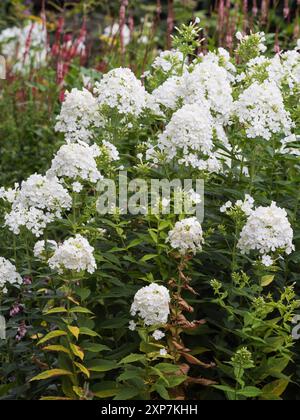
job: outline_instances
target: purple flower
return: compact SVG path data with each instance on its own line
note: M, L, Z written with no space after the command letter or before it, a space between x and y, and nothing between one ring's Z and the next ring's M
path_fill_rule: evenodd
M18 303L15 303L12 307L10 311L10 315L11 317L15 317L17 315L21 312L22 312L24 308L22 307L24 306Z
M23 282L24 285L31 285L32 283L32 279L29 277L24 277Z
M18 329L16 337L16 341L20 342L25 336L27 332L27 328L25 322L26 321L22 321L20 324L19 328Z

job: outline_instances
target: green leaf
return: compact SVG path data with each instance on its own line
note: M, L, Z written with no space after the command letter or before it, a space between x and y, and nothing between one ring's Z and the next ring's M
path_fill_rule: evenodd
M93 337L97 337L98 336L99 338L99 334L92 330L86 327L81 327L80 330L80 335L84 335Z
M289 380L285 379L280 379L267 384L262 390L262 398L268 397L265 399L269 399L270 396L280 397L284 393L290 382Z
M90 378L90 373L88 369L83 365L80 363L75 361L74 363L79 369L86 377Z
M91 290L87 288L78 288L75 290L77 295L84 301L85 300L90 296L91 292Z
M157 257L159 255L155 254L148 254L146 255L140 259L140 262L146 262Z
M185 375L176 375L172 376L169 376L167 377L169 384L168 388L174 388L178 386L187 380L187 376Z
M261 285L262 287L266 287L270 285L274 280L275 279L275 275L265 275L267 276L263 276L261 280Z
M62 376L72 376L72 373L66 370L62 369L50 369L52 370L47 370L34 377L30 380L30 382L35 381L43 380L55 377Z
M157 369L164 373L177 373L179 370L179 366L174 365L169 363L160 363L155 366L156 370Z
M157 244L158 242L158 236L156 232L152 229L149 229L148 231L154 243Z
M172 227L172 224L170 220L164 220L160 222L159 225L159 230L164 230L164 229Z
M44 312L44 315L47 315L59 313L65 313L67 312L66 308L62 307L57 307L53 308Z
M70 356L71 356L71 352L65 347L61 345L48 345L50 346L43 347L43 351L57 352L61 352L69 355Z
M72 343L70 343L70 347L74 355L78 357L82 360L84 359L84 353L79 346L76 345Z
M120 389L119 389L116 395L115 396L114 400L129 400L139 395L140 391L139 389L132 387L124 387Z
M127 250L133 247L135 247L139 245L144 242L144 240L140 238L137 238L132 241L130 243L127 247Z
M235 393L235 389L225 385L214 385L213 387L216 389L226 392L233 393Z
M70 310L71 313L80 313L93 314L89 309L79 306L72 308Z
M167 389L161 384L158 383L154 385L154 390L165 400L171 400L171 399L167 390Z
M242 390L238 391L237 394L242 396L250 398L254 398L260 396L262 393L262 391L255 387L250 386L246 387Z
M163 345L151 343L141 342L140 347L140 351L146 353L157 352L161 351L159 350L164 348L164 346Z
M145 355L137 354L131 354L120 361L119 364L128 364L136 362L146 362L146 358Z
M91 352L92 353L100 353L102 351L111 351L111 350L108 346L100 344L94 344L90 343L92 344L87 344L82 347L87 351Z
M74 326L68 326L68 328L69 330L76 339L77 340L78 340L80 331L78 327Z
M138 367L133 365L129 365L125 370L117 379L118 382L122 382L127 381L130 379L139 379L144 378L145 374L144 368Z
M116 387L116 382L110 381L102 381L101 384L96 384L92 389L93 396L104 399L114 397L118 392L118 391Z
M55 330L57 331L53 331L44 336L37 344L39 345L44 343L54 338L61 337L61 336L65 336L68 334L64 331L60 330Z
M99 359L91 361L90 360L88 368L90 371L99 372L105 372L119 368L119 367L115 361L106 360L102 359Z

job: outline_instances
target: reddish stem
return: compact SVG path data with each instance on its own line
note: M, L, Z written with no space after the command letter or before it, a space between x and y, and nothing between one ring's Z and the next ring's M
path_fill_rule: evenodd
M121 54L122 62L123 66L125 62L125 52L124 33L124 29L126 22L126 8L128 5L128 0L121 0L121 4L119 12L119 22L120 36Z
M23 65L25 65L26 59L29 53L31 44L31 38L32 32L35 24L34 21L31 25L28 36L26 40L25 47L25 51L23 57Z
M168 0L168 8L167 27L167 48L170 49L172 45L172 35L174 27L174 21L175 17L174 12L174 0Z
M283 11L285 20L286 18L287 20L290 14L289 1L290 0L285 0L284 3L284 9Z

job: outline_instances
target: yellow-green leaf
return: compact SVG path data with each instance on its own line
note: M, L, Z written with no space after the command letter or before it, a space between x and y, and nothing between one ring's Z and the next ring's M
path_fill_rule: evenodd
M66 298L76 305L79 305L79 302L75 300L75 299L70 296L69 296Z
M75 326L68 326L69 331L71 332L76 339L77 341L80 333L80 332L79 328Z
M140 259L140 262L146 262L157 257L159 255L155 254L148 254L146 255Z
M146 356L143 354L132 354L122 359L119 363L120 364L128 364L136 362L145 362L146 360Z
M85 394L85 390L82 388L77 386L73 386L73 390L76 395L80 398L83 398Z
M74 344L70 343L70 347L74 355L78 357L82 360L84 359L84 353L80 347Z
M80 333L81 335L85 335L93 337L97 337L98 336L99 338L99 334L92 330L86 327L81 327L80 329Z
M287 379L280 379L267 384L262 390L263 394L262 396L264 399L264 396L270 396L275 395L273 396L279 397L284 393L289 383L289 380Z
M66 308L62 307L57 307L53 308L43 313L46 315L58 313L63 313L67 312Z
M43 336L43 334L39 333L35 334L30 337L32 340L38 340L42 338Z
M34 377L30 380L30 382L35 381L48 379L53 377L62 376L72 375L72 373L66 370L62 369L50 369L52 370L47 370Z
M65 353L69 355L71 355L70 351L68 349L61 345L50 345L43 348L44 352L45 351L62 352Z
M265 275L267 276L263 276L261 280L261 285L262 287L266 287L270 285L274 280L275 276L273 275Z
M80 363L78 362L74 362L75 365L79 368L81 372L87 376L89 379L90 377L90 373L88 369Z
M53 331L44 336L37 344L39 345L44 343L54 338L56 338L61 336L65 336L68 334L64 331L60 330L56 330L54 331Z
M72 313L83 313L92 314L92 312L86 308L79 306L77 307L71 308L70 311Z

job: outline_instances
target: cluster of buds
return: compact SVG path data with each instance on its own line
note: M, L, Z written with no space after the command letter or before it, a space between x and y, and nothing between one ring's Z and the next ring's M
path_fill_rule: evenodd
M19 326L18 328L16 338L15 336L16 341L20 342L25 336L27 332L27 327L25 321L22 321Z
M15 303L10 310L10 315L11 317L15 317L16 316L22 312L23 312L24 308L23 305L19 304L20 303Z

